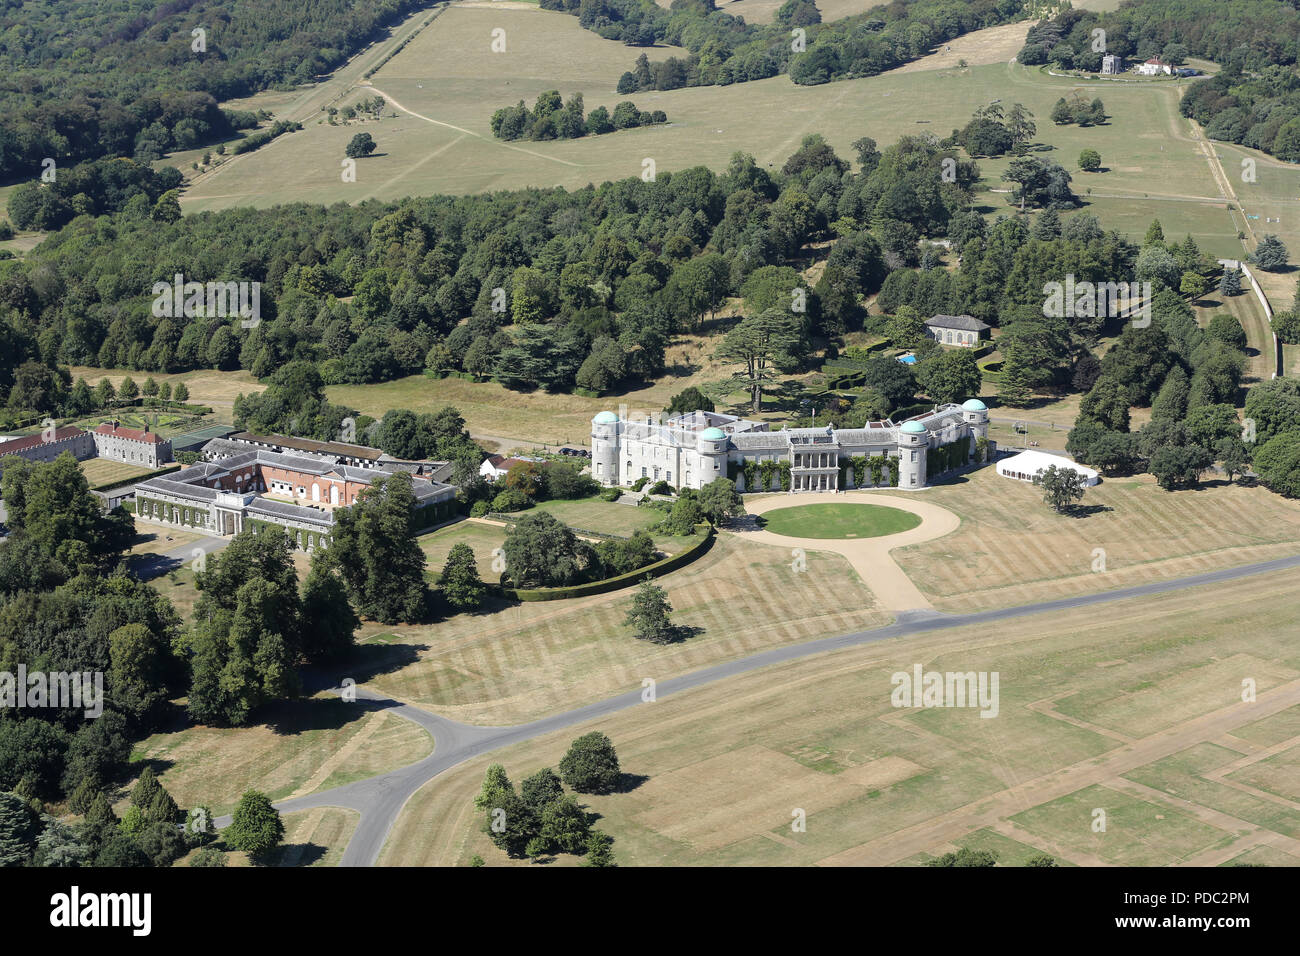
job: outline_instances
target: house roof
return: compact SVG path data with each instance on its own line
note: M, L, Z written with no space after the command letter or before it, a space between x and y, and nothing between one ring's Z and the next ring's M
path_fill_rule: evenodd
M6 455L16 453L48 443L42 433L18 438L0 445L0 455ZM56 442L66 440L82 433L82 429L74 426L65 426L60 428L56 428L50 441Z
M94 429L95 434L106 435L152 444L157 444L162 441L157 434L150 431L117 426L111 423L102 423Z
M499 470L508 470L512 467L519 464L545 464L545 460L541 459L512 457L506 457L499 454L489 455L487 461L491 463L493 467Z
M989 329L991 326L969 315L961 315L957 316L940 314L926 320L924 324L928 327L937 327L965 331L979 332Z
M329 441L325 442L280 435L258 435L247 431L234 433L229 439L237 442L270 445L307 453L333 455L370 460L377 460L384 454L380 449L348 443Z

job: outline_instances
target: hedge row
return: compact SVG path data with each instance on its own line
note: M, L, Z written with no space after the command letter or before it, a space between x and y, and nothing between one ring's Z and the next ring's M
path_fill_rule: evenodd
M508 513L494 512L488 512L483 515L483 519L498 521L511 525L516 524L525 514L535 513L536 509L528 509L524 511ZM613 540L630 540L630 536L593 530L572 526L568 526L570 530L579 536Z
M697 525L697 531L703 529L703 538L684 551L627 573L593 582L563 587L528 589L520 589L502 586L498 589L503 596L521 601L549 601L589 596L617 590L637 584L647 576L657 577L677 569L693 561L704 554L711 546L715 537L715 530L710 524Z

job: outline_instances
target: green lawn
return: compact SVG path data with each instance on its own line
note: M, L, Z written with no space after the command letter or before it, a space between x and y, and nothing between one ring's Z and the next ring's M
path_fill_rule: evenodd
M864 538L892 534L911 529L921 524L919 516L903 510L870 504L811 504L775 510L763 515L765 529L774 533L793 537L816 538Z

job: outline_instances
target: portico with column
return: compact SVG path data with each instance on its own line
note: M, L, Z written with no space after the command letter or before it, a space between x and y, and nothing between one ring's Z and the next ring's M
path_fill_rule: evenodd
M790 445L791 477L791 491L838 491L840 445L831 427L787 429Z

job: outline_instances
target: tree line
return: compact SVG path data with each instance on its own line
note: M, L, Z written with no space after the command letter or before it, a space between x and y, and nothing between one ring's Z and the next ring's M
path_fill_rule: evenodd
M936 46L966 33L1020 19L1029 5L1023 0L902 0L827 24L812 0L788 0L778 9L771 24L756 25L718 9L714 0L675 0L669 9L636 0L542 0L542 8L576 15L581 25L601 36L644 48L660 43L686 47L690 54L650 64L644 53L618 81L618 93L737 83L788 74L794 82L806 85L877 74L923 56ZM798 42L791 37L795 29L802 32Z
M667 115L662 111L640 111L630 100L617 103L612 113L602 105L586 115L581 92L574 94L567 103L562 103L559 92L553 90L540 94L531 111L521 99L516 106L500 108L494 112L490 124L495 137L509 141L524 139L537 141L578 138L589 135L602 135L619 130L666 123Z

